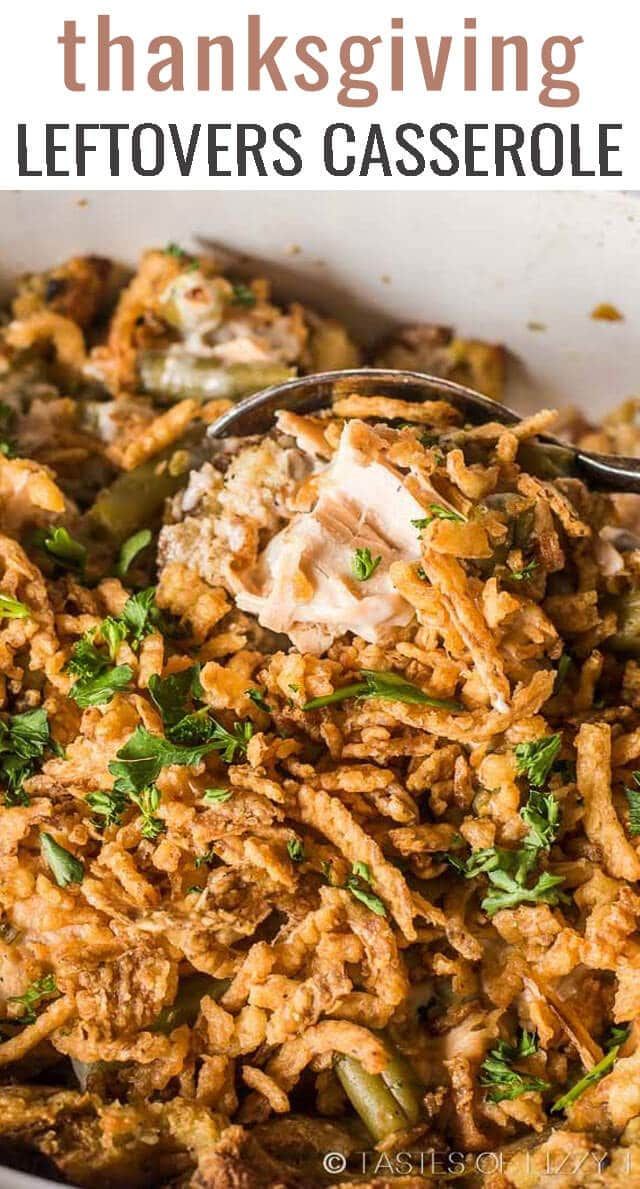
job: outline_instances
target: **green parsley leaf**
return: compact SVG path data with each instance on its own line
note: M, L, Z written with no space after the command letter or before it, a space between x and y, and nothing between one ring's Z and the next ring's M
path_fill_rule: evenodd
M297 838L290 838L287 843L287 851L292 862L297 863L302 863L305 859L305 854L302 842Z
M488 895L482 900L482 907L489 917L502 909L516 907L521 904L534 903L532 904L545 903L556 906L560 898L559 887L564 881L564 877L553 875L546 871L541 874L533 886L529 887L523 886L509 874L499 869L488 874L491 886Z
M142 836L152 841L166 830L165 823L159 818L154 815L160 803L161 797L160 792L154 784L139 791L129 790L129 798L141 809L142 821L140 828Z
M356 899L364 904L377 915L386 917L387 913L384 903L367 885L372 881L368 865L357 860L353 865L351 874L346 881L345 887Z
M153 734L143 727L138 727L117 754L116 759L110 762L109 770L118 782L118 787L129 795L141 793L155 782L163 767L171 765L190 766L196 764L208 753L219 748L217 741L208 741L192 746L184 746L172 742L162 736Z
M252 700L257 707L267 713L272 713L272 708L266 701L262 692L257 688L251 688L246 691L247 696Z
M0 594L0 618L15 619L20 619L29 618L31 614L30 609L23 603L4 594Z
M167 734L172 742L190 746L202 746L206 744L208 749L220 752L222 760L228 764L235 762L237 755L241 756L245 754L248 743L253 734L254 728L252 723L248 720L237 721L230 732L214 719L204 709L181 719Z
M380 698L408 703L427 705L436 708L453 711L463 709L457 702L433 698L418 687L400 675L393 672L362 670L361 681L335 690L331 694L312 699L302 706L305 711L316 709L351 698Z
M73 699L80 708L84 708L102 705L110 701L114 694L127 688L133 677L133 669L128 665L122 665L110 669L95 677L87 679L81 679L74 683L69 692L69 697Z
M134 649L143 637L154 631L157 618L157 609L155 603L155 587L150 587L129 597L123 608L120 618L126 626L129 641Z
M133 678L133 670L127 665L112 667L109 657L98 649L94 642L95 631L90 631L78 640L72 650L66 669L78 678L69 691L69 696L82 708L101 705L109 701L115 693L126 688Z
M121 818L129 803L127 795L115 785L111 791L105 791L101 790L87 794L85 799L91 808L94 814L103 819L101 823L102 828L120 824Z
M119 577L124 577L128 571L133 561L150 543L152 539L152 534L150 530L146 529L142 529L127 539L121 547L118 562L116 568L116 572Z
M87 549L83 544L73 538L65 527L57 526L45 531L41 539L42 546L61 567L74 571L82 571L86 565Z
M162 678L156 675L151 676L148 686L150 696L161 714L164 725L169 728L179 723L187 715L187 704L199 675L199 668L196 664Z
M215 850L212 848L201 855L195 858L195 867L197 869L214 861L216 857Z
M26 1009L25 1013L17 1022L25 1025L34 1023L36 1019L35 1007L40 1003L42 999L51 996L59 996L54 974L49 973L30 984L22 995L9 996L6 1002L22 1004Z
M538 563L535 561L531 561L524 566L521 570L512 570L507 573L506 577L515 581L527 581L531 578L538 567Z
M559 659L553 690L554 695L560 692L566 680L569 671L573 664L573 660L569 654L565 653Z
M627 1029L623 1035L616 1037L617 1043L613 1044L604 1057L563 1095L554 1102L551 1108L552 1113L564 1110L579 1098L586 1089L600 1080L613 1067L621 1047L628 1035Z
M238 282L233 285L232 304L242 306L246 308L251 308L255 306L257 301L256 296L249 286L241 282Z
M33 774L38 762L42 759L47 748L52 746L47 714L43 708L38 708L11 716L8 720L0 720L0 780L6 785L5 805L28 804L28 798L22 787L24 780Z
M500 1040L481 1065L480 1085L489 1088L487 1098L492 1102L498 1102L505 1099L512 1100L529 1091L543 1091L549 1088L549 1083L539 1078L525 1074L512 1067L512 1062L526 1058L537 1051L535 1035L524 1031L516 1045Z
M624 791L628 806L628 830L630 835L635 837L640 834L640 772L633 771L633 777L636 787L626 787Z
M235 763L237 758L245 755L248 744L254 733L254 726L249 720L237 721L230 732L214 721L214 733L212 737L213 746L220 754L223 761L228 764Z
M352 575L359 581L366 581L370 579L382 560L381 554L373 558L369 548L361 548L356 549L351 563Z
M66 670L76 677L83 679L91 679L100 675L109 667L109 660L99 651L94 642L95 630L92 629L81 637L73 646L69 660L66 666Z
M518 774L527 776L531 785L540 789L545 783L561 746L561 735L557 733L549 736L525 743L517 744L515 748L516 765Z
M421 532L425 528L435 519L440 519L463 523L467 523L467 518L462 514L452 509L443 506L436 503L429 504L427 516L417 519L412 519L411 524Z
M535 842L535 836L530 832L522 848L514 850L493 847L474 851L465 864L459 857L448 854L447 859L453 867L467 878L473 878L486 873L490 885L487 894L481 902L482 907L489 916L504 908L509 908L528 903L540 903L557 904L562 897L559 888L565 879L545 871L536 878L534 884L529 884L529 880L536 866L539 850Z
M223 803L229 800L233 794L233 790L225 788L207 788L202 799L204 803L211 804L216 804Z
M189 254L175 242L169 242L165 248L165 254L180 259L185 259Z
M127 626L122 620L112 617L107 617L101 622L99 630L102 638L108 650L110 660L114 662L121 644L126 640L128 632Z
M72 883L81 883L84 876L84 865L79 859L56 842L49 833L41 832L40 837L41 850L43 858L50 869L58 885L63 888Z
M540 789L531 789L528 801L521 811L521 817L530 830L524 841L525 846L541 850L548 850L557 836L560 824L560 809L558 801L551 793L545 795Z

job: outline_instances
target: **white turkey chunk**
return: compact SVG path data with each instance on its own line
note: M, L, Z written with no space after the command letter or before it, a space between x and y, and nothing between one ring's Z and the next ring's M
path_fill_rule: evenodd
M385 461L377 433L355 419L345 425L336 454L318 480L318 500L311 511L297 514L286 527L272 537L253 568L234 574L237 584L233 591L238 607L257 616L262 626L288 635L299 650L320 653L333 639L349 630L371 643L383 642L392 628L408 624L413 611L394 588L389 574L392 562L416 560L420 554L418 534L411 521L425 516L425 507L411 494L401 473ZM372 558L382 558L369 580L359 582L353 573L353 562L357 549L369 549Z

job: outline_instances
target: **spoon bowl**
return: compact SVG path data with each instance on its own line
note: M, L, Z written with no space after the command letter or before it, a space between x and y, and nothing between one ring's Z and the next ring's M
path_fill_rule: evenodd
M462 413L467 422L475 424L491 421L509 426L517 424L523 419L507 406L456 382L417 372L386 369L363 368L321 373L301 377L264 390L240 401L218 419L210 432L215 437L241 437L267 433L274 425L276 413L281 409L307 415L329 407L337 399L348 395L389 397L414 402L440 398L449 402ZM591 486L640 493L640 459L600 454L584 451L546 435L539 435L550 470L546 477L571 476L581 478Z

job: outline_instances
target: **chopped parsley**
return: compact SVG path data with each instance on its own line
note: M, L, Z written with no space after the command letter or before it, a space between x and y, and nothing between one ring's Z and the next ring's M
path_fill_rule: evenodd
M0 719L0 780L6 786L5 797L5 805L28 804L28 797L22 787L25 779L32 775L39 761L43 759L46 750L52 746L47 713L42 707L10 716L8 720Z
M628 807L628 831L631 836L635 836L640 835L640 772L634 771L632 775L636 787L626 787L624 791Z
M548 851L558 832L560 820L558 803L552 795L545 795L534 788L520 814L529 829L521 848L512 850L494 847L477 850L465 861L456 855L448 854L449 863L465 878L474 878L482 874L486 875L489 883L488 893L481 902L482 909L491 917L498 911L529 903L557 904L563 896L559 889L564 879L547 871L539 873L535 870L541 853Z
M186 259L188 257L188 253L175 242L169 242L165 248L165 254L166 254L180 260Z
M612 1044L603 1058L564 1094L554 1102L551 1108L552 1112L557 1112L564 1110L579 1098L585 1090L600 1080L613 1066L620 1050L628 1036L628 1029L613 1029Z
M7 1003L13 1003L20 1004L26 1009L23 1015L14 1021L20 1024L27 1025L34 1023L37 1018L35 1008L40 1004L41 1000L50 996L59 996L54 974L49 973L31 983L23 994L7 997Z
M249 286L241 282L233 283L232 299L231 297L232 304L241 306L247 308L251 308L255 306L257 301L256 295Z
M352 559L351 566L353 576L359 581L366 581L370 579L382 560L381 554L373 558L369 547L356 549Z
M506 576L513 581L529 581L538 567L538 563L535 561L531 561L525 565L522 569L509 571Z
M42 857L52 872L58 886L65 887L72 883L81 883L84 876L84 865L77 857L57 843L49 833L40 832L40 840Z
M302 863L305 859L305 854L302 842L297 838L290 838L287 843L287 848L288 854L292 862L297 863Z
M531 788L528 801L521 811L521 817L529 828L529 832L524 841L524 846L538 850L548 850L555 839L560 825L560 809L558 801L552 793L544 794L540 789Z
M149 545L152 539L152 534L150 530L146 529L142 529L127 539L121 547L118 562L116 568L116 572L119 577L123 578L126 574L135 558Z
M232 796L232 790L230 789L219 787L221 788L208 788L205 792L202 799L205 804L219 804L228 801Z
M257 707L267 713L272 713L272 708L266 701L263 694L259 688L251 688L246 691L247 695Z
M217 749L216 742L206 741L192 746L177 744L160 735L153 734L144 727L139 726L109 764L109 770L116 779L119 790L126 792L129 796L140 793L155 782L163 767L171 765L190 766L196 764L208 753Z
M463 709L458 702L433 698L418 687L400 675L393 672L361 670L361 681L335 690L330 694L312 699L304 704L302 708L306 711L313 710L351 698L380 698L408 703L428 705L435 708L453 711Z
M237 757L244 756L249 742L253 735L254 727L249 720L236 721L230 731L210 716L206 710L201 710L182 719L169 733L171 740L181 745L203 748L203 755L210 751L218 751L226 764L236 763Z
M64 526L55 526L38 535L37 542L55 561L60 567L77 572L83 571L86 563L87 555L87 549L82 543L73 538Z
M29 618L31 614L30 609L23 603L7 595L0 594L0 618L13 619L20 619Z
M149 587L129 597L119 618L126 627L128 641L135 650L143 638L155 630L158 617L158 612L155 602L155 587Z
M129 790L129 798L140 808L141 818L140 831L143 837L153 840L166 830L164 822L154 814L160 805L161 796L160 792L154 784L139 791Z
M573 663L572 658L565 652L559 659L554 685L553 691L554 695L560 692L566 680L569 671Z
M512 1100L527 1092L534 1091L543 1091L550 1088L550 1084L541 1079L519 1071L513 1067L513 1062L527 1058L538 1050L535 1035L524 1030L515 1045L500 1040L487 1056L481 1065L480 1085L488 1089L487 1099L494 1103L505 1099Z
M115 693L120 692L128 688L133 677L133 669L128 665L122 665L108 669L92 678L78 680L69 691L69 695L77 704L81 708L103 705L111 700Z
M101 705L111 700L114 694L127 688L133 677L133 671L129 665L113 666L119 647L126 640L135 651L143 636L154 630L154 618L156 613L154 588L149 588L129 597L119 617L106 617L97 630L93 628L76 642L66 667L77 679L68 694L82 708ZM106 651L98 647L95 642L97 631L104 642Z
M193 665L162 678L156 675L151 676L148 687L151 698L159 711L165 728L170 728L178 724L189 712L189 701L194 692L194 688L199 682L199 666Z
M533 741L515 745L515 751L517 774L526 776L533 787L540 788L544 786L561 746L561 735L557 733Z
M430 524L435 519L447 520L462 523L466 523L467 519L464 515L452 509L443 506L436 503L431 503L428 509L428 515L418 519L412 519L411 523L420 532Z
M96 816L101 819L100 824L103 829L113 825L119 825L123 814L129 803L126 793L115 786L110 792L101 790L88 794L85 799Z
M369 866L361 861L355 861L352 867L352 873L347 879L345 886L354 898L362 903L377 915L387 917L386 909L382 900L370 889L371 877Z

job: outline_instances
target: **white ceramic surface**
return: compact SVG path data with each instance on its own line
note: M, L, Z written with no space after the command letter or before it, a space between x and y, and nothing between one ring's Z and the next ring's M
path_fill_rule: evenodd
M265 260L281 291L339 314L360 334L371 340L399 321L423 319L453 324L463 333L505 342L513 354L508 398L524 409L551 403L574 403L596 415L640 388L640 199L634 195L563 193L478 194L310 193L90 193L0 192L0 275L8 284L19 271L40 268L73 253L96 251L133 263L141 247L173 241L197 250L207 241L226 242ZM52 1184L0 1168L0 1189L33 1189ZM621 323L595 322L589 314L601 302L613 302L625 316ZM545 330L530 330L530 323L544 324Z
M423 318L455 325L461 333L502 341L512 350L510 396L520 407L573 402L599 413L621 398L640 390L640 201L635 195L582 193L430 194L368 193L87 193L4 192L0 194L0 268L8 276L82 250L113 254L132 264L141 246L175 241L195 249L208 240L222 241L261 257L285 296L297 295L344 316L357 331L371 339L399 320ZM594 321L590 312L601 302L615 303L625 317L621 323Z

